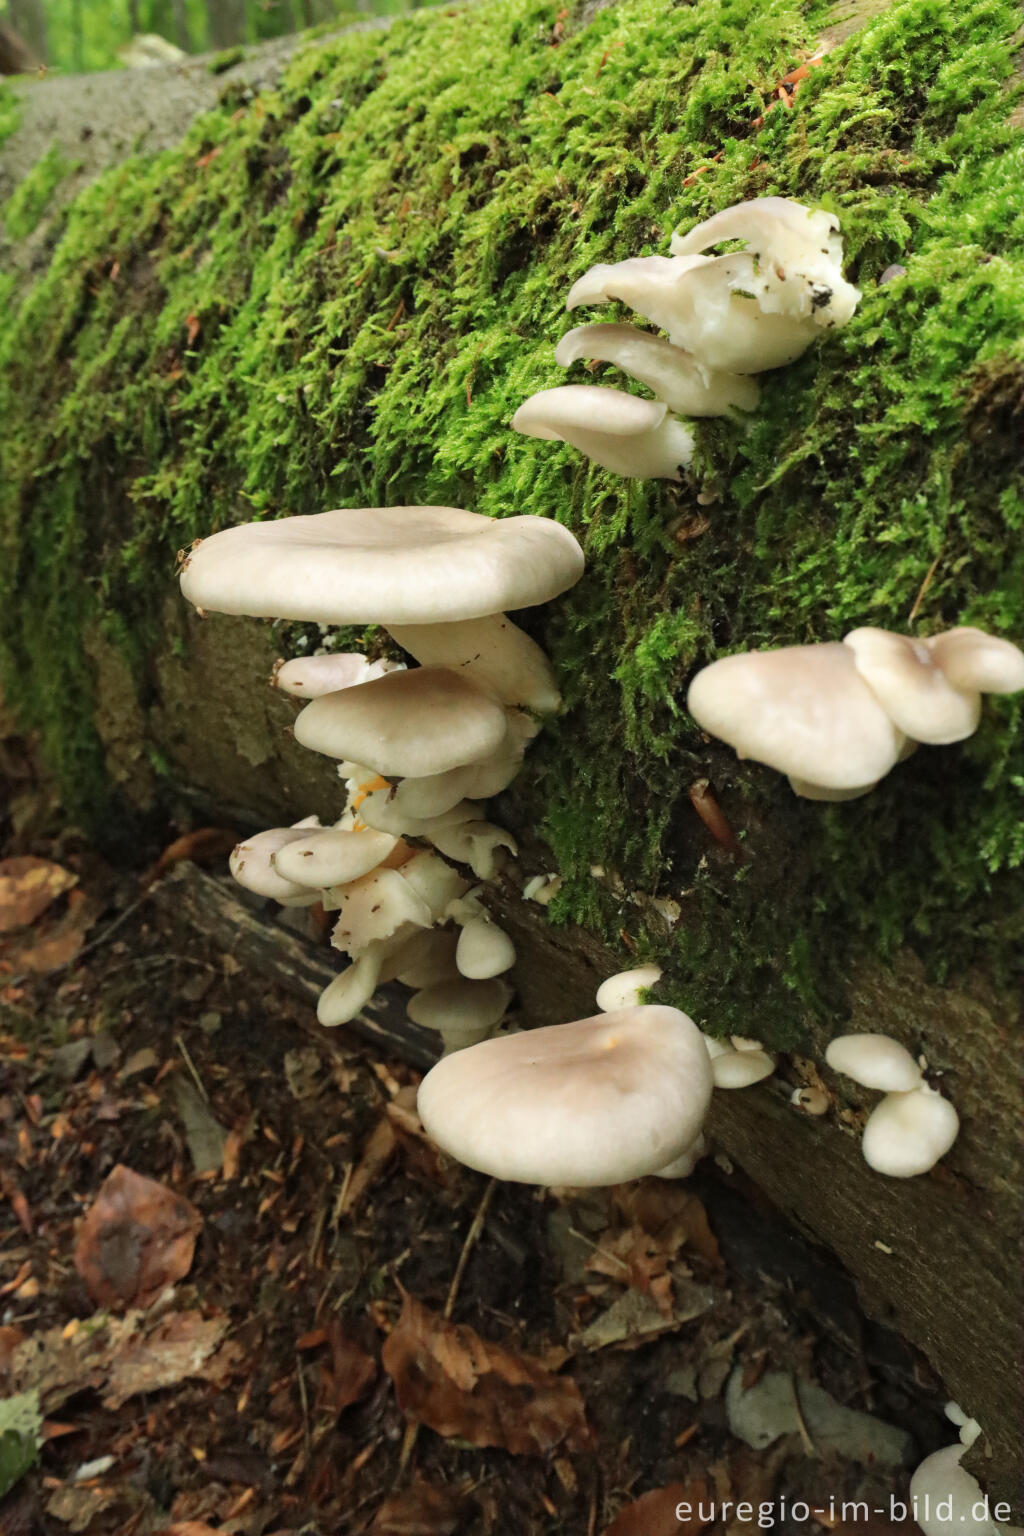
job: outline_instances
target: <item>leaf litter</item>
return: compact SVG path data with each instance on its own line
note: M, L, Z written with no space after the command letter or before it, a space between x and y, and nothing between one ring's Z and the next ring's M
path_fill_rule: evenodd
M771 1371L794 1372L851 1411L908 1425L922 1450L942 1441L941 1400L907 1417L908 1383L925 1368L909 1355L874 1378L859 1348L794 1295L788 1271L794 1236L766 1230L752 1259L750 1210L714 1176L554 1194L487 1182L437 1156L415 1114L415 1073L311 1024L308 1008L272 991L200 937L138 908L138 876L96 895L129 915L67 971L0 984L1 1281L7 1317L0 1339L0 1393L38 1393L42 1422L38 1465L24 1473L0 1508L93 1536L371 1532L386 1536L527 1536L548 1525L578 1532L652 1536L678 1487L759 1488L767 1499L877 1488L841 1436L813 1458L790 1428L765 1452L752 1452L728 1427L723 1391L732 1371L749 1390ZM198 1157L183 1103L199 1104L220 1129L219 1158ZM47 923L89 881L87 872L34 921ZM198 1025L195 976L202 972L202 1007L220 1019L215 1033Z

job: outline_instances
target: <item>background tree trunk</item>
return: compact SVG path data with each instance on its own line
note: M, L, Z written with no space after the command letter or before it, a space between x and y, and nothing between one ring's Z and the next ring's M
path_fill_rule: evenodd
M9 0L8 13L13 29L24 41L36 60L42 63L48 62L48 47L46 19L43 0Z
M222 48L234 46L244 41L247 34L245 0L207 0L210 45L214 48Z
M37 67L39 63L22 39L6 24L0 21L0 75L9 75L25 73Z
M943 985L930 978L909 948L890 954L879 944L877 952L862 953L840 976L844 1022L854 1029L890 1032L944 1065L966 1132L933 1177L903 1181L881 1179L863 1164L856 1138L836 1111L817 1122L798 1116L789 1103L785 1080L727 1097L715 1105L714 1133L720 1147L746 1169L783 1209L843 1258L873 1309L892 1318L928 1355L950 1393L983 1423L994 1456L980 1473L999 1497L1022 1486L1019 1456L1021 1307L1018 1249L1021 1226L1020 1078L1016 1047L1019 1028L1014 998L985 971L970 971ZM75 631L73 658L83 666L75 704L103 752L104 784L145 808L234 821L242 829L294 819L315 809L325 816L338 814L338 784L332 763L299 750L287 732L293 714L285 700L269 694L263 682L278 648L278 635L263 624L213 618L200 623L171 591L164 611L154 618L154 598L148 595L147 630L132 610L112 611ZM171 442L162 460L147 439L130 439L128 392L108 403L112 425L108 437L61 439L52 461L63 475L66 462L85 465L96 478L67 490L67 482L48 479L50 460L17 483L14 515L4 530L5 540L32 533L52 505L60 508L62 539L32 546L23 568L37 582L46 560L56 565L60 599L35 610L51 622L87 585L80 572L61 566L69 547L112 551L125 541L140 549L143 501L166 495L191 435L202 440L203 421L187 415L185 369L200 366L203 353L229 325L232 307L248 303L258 251L254 235L235 270L218 244L216 298L207 312L194 315L191 267L185 288L173 296L183 322L177 343L165 336L146 366L158 370L156 404L146 418L146 433L157 434L164 422ZM365 329L377 348L363 375L377 391L404 343L403 328L417 318L399 309L400 285L417 272L414 242L426 239L430 220L445 216L444 200L471 196L465 206L477 222L499 194L492 167L504 122L482 133L469 154L442 176L442 157L451 153L452 124L430 150L430 186L441 187L442 203L428 207L422 187L401 188L393 213L381 214L381 227L337 241L309 215L338 171L341 150L316 187L302 186L303 202L293 209L285 201L292 171L285 144L268 149L272 124L264 121L257 140L253 120L240 113L224 131L249 135L250 151L238 160L246 179L240 208L252 205L265 225L283 207L284 228L294 233L293 251L316 272L318 318L324 291L378 291L380 318ZM176 141L198 110L214 102L222 86L250 78L273 83L273 69L265 62L215 78L199 61L189 70L150 70L142 82L113 77L16 84L23 122L0 156L0 199L8 195L12 182L28 175L52 143L55 122L68 156L86 155L88 175L131 154L140 137L147 152ZM183 161L159 219L130 241L116 224L98 229L96 253L84 256L86 232L79 227L66 266L54 269L61 287L49 298L64 327L52 344L68 379L79 365L79 336L93 327L95 344L103 348L127 316L136 329L152 314L170 314L159 245L180 201L195 206L194 189L201 175L227 175L228 156L196 158L194 146ZM518 885L509 879L493 892L496 911L515 939L519 960L515 976L523 1019L535 1023L553 1022L592 1011L595 980L622 966L624 955L611 934L607 948L587 927L553 926L544 910L522 899ZM795 895L775 873L778 852L804 854L798 839L815 837L823 824L837 832L843 813L794 808L782 789L776 794L761 775L752 791L737 781L733 802L747 832L745 877L767 880L765 902L775 914L815 894L814 879ZM292 378L305 354L296 318L298 279L290 269L275 342L284 378L272 388L260 387L253 420L278 404L286 417L261 472L271 474L279 461L293 458L293 432L308 431L298 461L304 474L321 427L346 352L363 333L346 334L325 350L323 367L331 370L314 428L305 427L306 396ZM511 304L520 269L552 249L572 245L573 197L584 198L589 188L586 176L571 192L548 174L533 187L523 165L519 185L531 188L517 207L518 227L503 228L494 242L489 282ZM743 950L747 935L730 926L742 889L734 868L688 819L664 828L662 851L679 889L710 867L722 893L720 930L708 945ZM864 838L881 838L887 821L897 819L901 859L889 868L894 878L925 848L925 882L928 876L927 849L936 826L925 793L927 749L907 766L904 780L878 792ZM663 526L675 530L672 560L699 568L712 540L721 541L714 576L748 555L755 541L753 513L716 507L716 527L689 545L686 488ZM546 761L548 783L585 774L593 764L581 759L583 703L547 728L534 749L533 762ZM557 69L560 90L536 90L549 76L524 66L530 93L516 141L535 139L548 152L544 114L558 111L563 72L571 71L573 57L550 40L551 84ZM638 557L625 538L615 535L604 622L610 628L645 599L637 583ZM627 822L641 793L637 775L660 766L625 744L623 718L615 716L603 752L621 766L620 820ZM958 793L980 795L990 767L980 736L975 760L954 747L943 761L942 804L959 822L961 812L948 809ZM643 132L630 126L628 145L588 177L607 184L616 210L626 208L633 179L652 174L649 162L638 168ZM985 473L1007 430L1002 414L958 422L956 436L972 472ZM492 811L520 835L525 873L552 867L516 787ZM847 434L836 442L832 417L814 451L819 459L835 458L839 475L853 475L852 461L869 454L873 434L848 421L838 423ZM899 294L886 311L874 291L865 297L884 318L857 366L867 370L863 396L871 398L886 328L896 332L908 313L909 298ZM598 688L602 680L591 651L577 649L572 629L556 615L549 624L552 646L569 682L577 668ZM436 26L443 35L446 70L459 68L460 27L472 25L473 9L445 11L415 29L421 47ZM820 1063L826 1041L838 1017L823 1006L815 1014L794 989L792 1009L804 1031L804 1051ZM475 412L484 387L485 357L479 373L460 379L446 408L466 432L477 430ZM628 48L610 52L603 32L573 110L590 111L598 76L628 63ZM749 72L744 71L730 110L715 103L717 132L750 132ZM336 458L289 489L304 511L322 503L331 474L346 468ZM250 503L232 483L213 507L197 492L206 531L215 518L224 522L245 517ZM477 459L487 467L476 480L467 469L464 478L465 505L484 495L505 446L481 446ZM244 34L244 6L210 5L217 18L216 46L229 46ZM857 171L859 192L900 173L901 158L871 149L869 172ZM369 94L390 77L381 62L382 39L375 32L358 85ZM464 278L464 252L455 233L450 268L431 269L431 281L450 294ZM102 393L116 360L105 354L84 414L92 422L108 404ZM653 76L672 65L659 57L643 61L656 86L645 109L653 121L670 95ZM769 86L797 44L787 35L759 66ZM231 406L249 399L244 390L259 360L249 357L238 381L227 370L217 376L217 388L237 387ZM49 634L37 616L30 627L33 650L55 672ZM154 590L170 592L169 555L161 546L155 559ZM880 601L875 621L901 627L909 607ZM660 239L648 208L628 236L641 244ZM199 233L211 250L220 238L221 199L210 198L212 225ZM473 342L457 337L444 361L449 373L463 355L479 356ZM511 67L521 64L515 49L537 50L536 27L509 42ZM704 763L715 749L687 746L677 774L690 773L698 754ZM132 666L108 636L110 628L133 634ZM610 488L589 507L598 532L614 492ZM666 8L666 14L700 27L700 7ZM438 373L436 352L419 359L421 379ZM787 402L798 400L801 387L796 369L785 383ZM694 578L693 614L713 585ZM367 414L363 414L355 456L367 457ZM628 886L618 911L624 926L634 917ZM346 102L329 94L333 125L344 118ZM638 115L643 105L639 86L621 97ZM831 561L833 529L823 524L823 561ZM62 309L70 284L78 284L78 309ZM202 410L215 410L217 397L207 377ZM592 576L609 565L608 547L595 553ZM32 278L45 282L37 237ZM723 750L713 761L732 774L736 763ZM648 542L660 548L670 537L647 527ZM673 83L672 113L683 111L683 93ZM409 454L414 424L393 452ZM415 102L401 104L400 125L411 121ZM838 1106L846 1103L844 1086L829 1079ZM774 634L775 618L766 605L763 633ZM746 1035L761 1033L753 1003ZM838 911L833 920L838 935L852 914ZM685 161L672 164L673 185L678 189ZM344 424L331 417L327 426L342 441ZM350 413L369 412L364 391ZM250 329L258 319L250 307L240 311ZM430 296L421 282L415 304L427 305ZM844 73L856 64L855 51L841 60ZM42 438L46 423L32 419L32 433ZM390 190L377 185L373 195L382 205ZM990 541L995 545L1005 532L993 522ZM1016 376L1007 373L1001 411ZM1006 259L987 256L982 274ZM533 294L545 292L536 272L531 277ZM164 489L152 489L156 469L164 476ZM163 265L181 267L179 247L173 247L174 260ZM551 743L571 754L556 761ZM590 799L582 776L577 798ZM101 578L91 569L87 581L97 588ZM807 118L794 111L796 125L803 131ZM62 709L60 726L67 736L68 713ZM554 305L543 323L558 323ZM723 644L733 640L723 617ZM975 262L973 246L959 260ZM490 27L496 26L497 8L490 8ZM805 374L819 380L810 359ZM938 523L927 531L941 542ZM410 235L406 219L421 221ZM46 319L35 304L36 326ZM329 76L322 90L336 90ZM951 605L962 597L954 586ZM62 399L60 421L69 414ZM933 556L924 550L924 570ZM366 134L365 111L358 126ZM575 465L576 482L586 477ZM525 325L515 335L528 338Z

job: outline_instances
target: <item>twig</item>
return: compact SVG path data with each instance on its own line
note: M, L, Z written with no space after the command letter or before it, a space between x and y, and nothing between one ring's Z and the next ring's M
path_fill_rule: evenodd
M914 622L924 599L931 585L941 559L941 553L932 562L923 580L907 620L908 624Z
M816 1457L818 1452L805 1420L800 1399L797 1379L795 1373L791 1373L791 1382L798 1427L805 1453L809 1457Z
M442 1315L446 1322L450 1320L459 1292L461 1284L471 1251L481 1235L489 1207L497 1187L497 1180L492 1178L486 1188L466 1237L448 1293Z
M197 1089L206 1103L210 1103L209 1095L197 1069L180 1035L175 1035L174 1040L183 1057Z
M309 1415L309 1409L307 1389L301 1357L296 1355L296 1370L304 1427L304 1435L307 1459L311 1456L312 1448L312 1434Z
M482 1232L488 1211L497 1187L497 1180L493 1177L487 1185L465 1239L448 1292L442 1316L445 1321L450 1320L458 1295L469 1257ZM419 1421L409 1421L405 1430L395 1482L396 1487L404 1476L416 1446L420 1425Z

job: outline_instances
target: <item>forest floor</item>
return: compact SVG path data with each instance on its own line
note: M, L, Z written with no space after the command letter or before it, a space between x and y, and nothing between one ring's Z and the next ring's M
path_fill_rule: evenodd
M651 1179L609 1190L553 1191L496 1183L445 1161L425 1138L415 1113L415 1072L334 1031L148 898L178 856L223 856L223 836L196 834L172 847L155 870L112 868L72 832L46 838L24 779L11 788L0 884L0 1399L0 1532L204 1536L209 1532L439 1536L534 1533L625 1536L777 1529L890 1536L889 1495L903 1497L915 1459L949 1438L937 1381L894 1335L863 1320L846 1277L783 1224L723 1158L706 1160L686 1183ZM876 1514L843 1517L842 1502L860 1499Z

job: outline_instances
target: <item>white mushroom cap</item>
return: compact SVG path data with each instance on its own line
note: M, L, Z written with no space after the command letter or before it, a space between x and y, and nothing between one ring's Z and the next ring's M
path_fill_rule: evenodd
M524 516L496 520L456 508L403 506L347 509L236 526L213 534L192 551L180 580L184 596L202 610L338 624L378 623L417 624L477 617L546 602L574 584L583 572L583 554L569 530L552 519Z
M691 684L686 704L701 728L733 745L739 756L761 761L801 780L832 789L854 789L879 780L897 761L903 738L860 675L850 648L837 642L741 654L718 660L698 673Z
M380 868L336 890L339 916L331 936L332 946L357 957L368 945L390 937L407 924L427 928L433 924L434 916L429 906L396 869Z
M312 700L296 717L293 734L301 745L335 758L354 758L384 775L419 776L434 774L487 757L506 739L506 713L496 700L446 668L421 668L390 674L370 683Z
M987 1504L978 1481L959 1464L968 1447L960 1442L932 1453L919 1464L909 1483L913 1517L925 1536L997 1536L1000 1528L987 1514Z
M476 619L426 625L392 625L388 628L398 644L424 666L441 665L455 670L508 705L526 707L540 714L552 714L559 708L560 698L551 663L538 645L502 613Z
M336 1027L354 1019L371 999L379 982L387 945L380 943L372 945L333 980L320 995L317 1005L317 1022L326 1027Z
M595 267L573 286L566 306L571 310L580 304L620 299L667 332L671 343L691 353L702 366L729 373L750 374L778 367L797 359L814 340L818 330L812 319L765 313L751 294L756 286L752 257L743 252L717 258L698 255L651 256Z
M461 977L438 983L415 993L406 1006L409 1019L424 1027L439 1031L447 1043L491 1029L502 1019L513 993L508 984L498 979L471 980Z
M310 699L371 681L391 671L401 670L401 664L383 659L371 663L362 653L342 653L334 652L296 658L277 664L271 675L271 685L295 697Z
M661 1168L652 1171L654 1177L669 1179L686 1177L692 1172L697 1162L708 1153L708 1145L705 1136L701 1133L692 1144L670 1163Z
M949 681L933 653L923 642L876 628L862 627L846 635L843 643L853 652L858 670L894 724L911 739L930 744L946 744L962 740L975 732L980 716L980 693L957 690Z
M464 799L482 800L500 792L514 779L522 762L525 746L536 730L534 723L519 711L506 710L506 732L500 745L494 753L478 761L435 774L405 778L396 788L392 802L393 814L427 820L438 819Z
M483 808L477 801L462 800L436 817L420 818L405 814L395 788L389 787L369 792L358 807L358 817L368 826L397 837L406 836L419 837L428 834L431 829L438 826L453 826L465 821L481 820ZM421 782L405 780L402 784Z
M830 803L840 803L863 797L876 787L877 782L848 789L831 789L808 781L793 775L788 775L790 786L796 795L814 801ZM901 761L905 753L901 753Z
M908 1050L894 1039L879 1033L857 1033L835 1037L826 1048L826 1061L833 1070L851 1078L861 1085L887 1093L903 1093L917 1088L923 1080L920 1068Z
M929 638L924 643L952 686L961 690L1001 694L1017 692L1024 689L1024 652L1011 642L988 634L974 627L963 626Z
M256 894L273 899L284 905L311 905L319 898L316 891L283 876L277 869L274 862L276 855L291 842L304 842L310 835L309 826L320 826L317 817L311 817L291 828L271 828L241 842L232 851L229 860L230 872L237 883Z
M427 989L439 983L456 980L460 973L456 963L457 935L450 930L429 929L421 931L405 942L393 961L396 979L404 985L418 990Z
M675 418L668 416L666 405L600 386L566 385L535 393L518 408L511 423L513 429L528 436L569 443L595 462L625 477L679 479L679 467L690 464L695 443L691 431Z
M959 1128L959 1118L953 1105L925 1083L910 1092L888 1093L869 1117L863 1134L862 1149L866 1161L875 1170L893 1177L905 1178L925 1173L949 1151L956 1139Z
M468 888L468 883L461 875L434 852L425 850L419 852L401 867L400 874L407 883L427 905L435 922L443 918L452 903L464 895Z
M555 350L555 361L565 369L577 360L594 359L611 363L650 388L674 412L691 417L710 417L728 414L733 409L753 412L759 401L759 387L752 379L701 367L691 355L662 338L629 325L601 324L577 326L562 337Z
M465 977L478 980L491 978L506 972L514 965L516 956L514 945L508 934L486 917L474 917L463 926L459 935L456 951L456 962L459 972Z
M329 828L307 834L288 842L271 856L274 867L279 875L299 886L318 890L352 881L373 870L387 858L397 844L397 838L377 831L367 830L349 831Z
M642 992L655 986L662 976L661 968L651 963L619 973L607 978L598 988L595 1000L602 1013L639 1005Z
M515 856L518 850L516 841L508 831L488 822L479 820L444 826L436 825L424 836L446 857L460 863L468 864L478 879L486 880L493 879L499 867L498 848L506 848Z
M442 1061L426 1076L419 1090L418 1109L430 1137L460 1162L501 1179L544 1185L610 1185L641 1176L673 1163L697 1139L709 1106L712 1086L710 1065L699 1030L684 1013L665 1007L647 1005L491 1040Z
M793 200L769 196L734 205L703 221L685 236L672 236L672 256L691 256L721 242L739 239L746 241L752 281L746 291L754 293L762 311L813 319L818 326L840 326L848 323L860 298L860 292L845 280L841 271L842 247L837 216L822 210L813 211Z
M772 1075L775 1069L775 1062L772 1056L761 1049L734 1050L716 1052L711 1059L711 1069L715 1088L732 1090L748 1087Z

